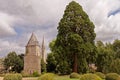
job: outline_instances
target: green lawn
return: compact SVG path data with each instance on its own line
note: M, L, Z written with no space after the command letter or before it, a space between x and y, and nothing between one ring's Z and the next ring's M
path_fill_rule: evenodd
M80 80L78 79L70 79L69 76L55 76L54 80ZM32 78L29 77L27 78L22 79L25 80L37 80L37 78L34 78L30 77Z
M56 76L54 80L80 80L78 79L70 79L69 76Z

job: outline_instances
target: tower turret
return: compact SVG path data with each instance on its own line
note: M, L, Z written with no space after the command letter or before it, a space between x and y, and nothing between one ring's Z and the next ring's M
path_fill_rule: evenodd
M44 35L43 37L42 46L41 50L42 56L43 61L46 63L46 57L45 48L44 39Z
M41 67L40 62L41 64L40 60L41 62L40 55L40 48L39 43L34 33L32 33L32 34L29 41L28 42L26 46L26 51L24 59L24 72L29 74L33 74L31 73L38 71L36 72L41 73Z

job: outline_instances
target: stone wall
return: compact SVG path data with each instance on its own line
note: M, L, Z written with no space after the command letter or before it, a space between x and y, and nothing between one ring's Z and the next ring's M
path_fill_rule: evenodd
M41 69L40 62L41 64L40 60L41 61L39 56L32 55L28 55L24 57L24 62L25 60L24 67L24 72L30 74L31 74L36 71L41 74Z

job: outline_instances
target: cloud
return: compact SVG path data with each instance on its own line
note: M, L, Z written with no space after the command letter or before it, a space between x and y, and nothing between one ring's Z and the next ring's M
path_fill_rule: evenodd
M120 22L119 16L120 18L120 11L119 13L120 9L120 1L118 0L98 0L100 1L94 0L87 0L86 2L85 0L83 7L85 11L86 11L90 18L93 22L95 25L95 31L97 35L96 38L96 40L101 40L105 42L109 42L107 41L112 42L114 39L119 38L120 38L118 35L120 35L120 31L119 33L120 27L119 27L120 25L119 20Z
M49 42L55 38L57 34L57 28L58 24L64 13L65 8L71 0L52 0L54 1L46 0L12 0L12 3L11 0L0 0L0 39L1 37L0 42L3 45L0 45L0 54L7 53L10 51L14 50L20 53L24 53L25 46L30 37L32 32L34 32L36 35L41 45L43 34L45 38L45 43L48 53L49 49L48 48ZM80 3L84 10L89 16L90 18L93 22L95 26L95 31L97 35L96 37L96 41L99 40L101 40L105 42L112 41L117 38L120 39L119 34L120 36L120 31L119 33L120 27L120 22L119 24L120 18L120 1L118 0L75 0ZM13 46L15 47L11 47L11 45Z
M17 43L8 41L6 40L1 40L0 38L0 44L1 42L0 49L0 57L3 57L7 55L9 51L10 52L15 51L18 53L24 53L23 50L24 52L24 47L19 46Z
M10 15L6 13L0 12L0 37L5 36L15 35L16 33L13 27L14 23L17 21L17 17L16 19L15 17Z
M47 23L49 24L49 23L58 21L58 19L59 19L63 16L60 14L63 14L66 4L67 4L72 0L55 0L51 2L52 1L46 0L40 0L42 1L38 0L13 0L12 2L7 0L1 0L0 3L1 4L7 4L5 5L0 5L0 10L2 10L4 12L8 13L12 15L15 15L21 17L24 21L24 22L28 24L29 23L31 23L37 25L43 25Z

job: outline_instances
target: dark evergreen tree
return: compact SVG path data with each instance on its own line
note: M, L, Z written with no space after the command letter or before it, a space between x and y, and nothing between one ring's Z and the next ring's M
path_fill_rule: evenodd
M88 64L93 63L94 63L97 55L96 54L96 48L94 44L94 40L96 35L94 31L94 25L90 20L87 14L85 13L80 5L74 1L73 1L68 4L70 5L67 5L66 10L64 12L63 18L60 20L59 25L57 29L58 29L58 33L55 45L55 51L59 56L60 62L63 63L67 64L68 67L69 65L73 72L79 72L85 73L88 69ZM59 62L57 65L61 65ZM60 66L59 69L61 68Z

